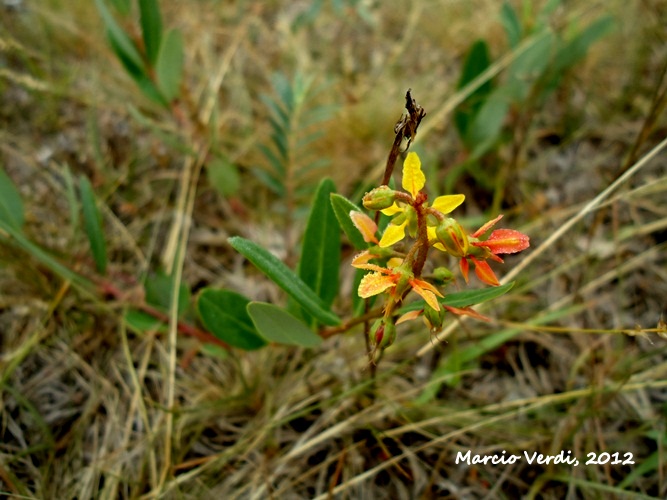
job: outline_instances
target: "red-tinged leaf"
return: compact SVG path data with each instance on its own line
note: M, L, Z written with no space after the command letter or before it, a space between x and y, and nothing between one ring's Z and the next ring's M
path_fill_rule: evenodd
M470 316L483 321L489 322L491 319L479 313L468 307L464 308L459 308L448 306L444 306L447 310L455 314L460 315L465 315Z
M495 286L499 286L500 284L495 274L489 265L486 261L481 261L471 257L475 265L475 273L480 280L490 285Z
M518 231L510 229L496 229L486 241L477 243L475 246L483 246L489 249L494 254L507 254L519 252L529 247L529 237L526 235Z

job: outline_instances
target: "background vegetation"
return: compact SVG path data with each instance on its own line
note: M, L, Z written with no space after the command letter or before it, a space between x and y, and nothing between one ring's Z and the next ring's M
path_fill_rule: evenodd
M359 0L161 2L164 41L175 56L161 61L160 45L146 38L135 3L44 0L0 3L0 321L1 343L0 492L19 498L516 498L521 495L549 498L665 497L666 389L665 309L666 305L667 166L662 149L666 135L667 5L664 1L513 2L424 0L375 2ZM299 260L300 240L317 183L326 175L354 202L379 181L408 87L427 112L412 148L420 152L432 193L463 192L467 197L462 220L471 229L502 211L510 224L531 236L531 251L508 260L498 275L515 270L515 289L483 310L491 324L449 318L444 331L432 338L421 324L402 328L372 378L361 329L330 337L313 350L273 345L257 351L223 350L201 326L193 299L204 286L227 288L250 298L285 305L288 298L228 245L227 237L239 235L263 245L293 268ZM580 465L456 465L455 454L469 450L481 455L573 452ZM143 52L147 69L116 58L100 5ZM340 292L333 310L349 313L353 307L353 247L343 240ZM584 465L589 453L633 453L634 464ZM130 308L153 312L151 322ZM180 317L183 324L176 341L174 323Z

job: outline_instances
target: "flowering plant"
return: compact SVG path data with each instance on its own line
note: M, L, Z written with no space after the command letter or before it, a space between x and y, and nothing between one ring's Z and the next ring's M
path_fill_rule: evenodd
M423 191L426 181L418 155L412 151L406 156L403 166L402 186L404 191L394 190L384 185L370 191L363 198L363 207L379 211L392 218L379 240L376 236L378 229L374 221L361 212L352 211L349 216L366 241L375 245L353 258L352 266L372 272L364 276L358 288L359 297L366 298L380 294L387 295L382 318L377 319L369 332L369 340L375 354L393 343L396 333L396 324L422 316L432 332L442 328L444 309L459 315L471 315L481 319L486 319L468 307L462 308L441 304L438 299L445 297L434 284L421 277L430 248L434 248L459 259L461 272L467 283L470 263L474 265L477 278L493 287L501 285L486 259L504 262L498 255L516 253L529 247L529 237L513 229L496 229L485 239L480 239L503 217L500 215L469 235L455 219L447 216L466 199L462 194L439 196L429 206L427 194ZM408 312L399 317L394 313L411 290L423 298L423 307ZM393 247L406 237L406 231L413 241L407 252L397 250ZM453 273L446 267L435 268L434 275L451 279ZM370 261L384 262L384 266Z

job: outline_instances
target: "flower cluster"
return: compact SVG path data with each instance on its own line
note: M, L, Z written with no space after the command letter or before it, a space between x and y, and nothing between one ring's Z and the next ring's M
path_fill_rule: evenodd
M365 298L384 293L387 297L382 318L378 319L370 330L370 341L376 351L381 351L395 341L396 324L422 316L432 332L441 328L445 311L485 318L471 309L445 306L437 299L445 297L437 287L421 276L430 247L458 258L461 272L467 283L471 263L478 278L485 283L496 287L500 284L488 261L504 262L499 255L519 252L529 247L528 235L509 229L495 229L486 239L482 239L503 216L498 216L469 235L455 218L447 216L466 199L462 194L439 196L429 206L427 194L422 191L426 181L418 154L410 152L403 163L402 192L384 185L370 191L363 198L364 207L381 212L392 218L379 240L376 235L379 229L371 218L359 212L350 212L350 217L367 242L373 244L369 249L356 256L351 265L357 268L372 271L362 278L358 291L359 296ZM395 319L395 312L410 291L417 293L424 301L424 307ZM448 281L454 277L449 269L441 267L434 270L433 281ZM406 238L406 233L414 242L407 251L400 251L395 245Z

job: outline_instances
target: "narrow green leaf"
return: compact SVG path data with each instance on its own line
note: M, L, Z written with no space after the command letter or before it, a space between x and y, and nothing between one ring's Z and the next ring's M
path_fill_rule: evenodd
M319 296L327 307L331 306L338 292L339 282L340 250L340 232L330 200L330 196L335 193L335 185L331 179L323 179L318 187L304 234L298 272L299 277Z
M493 88L493 82L489 80L481 85L458 106L454 116L454 120L458 133L468 149L472 149L476 144L468 142L469 125L484 103ZM488 45L484 40L478 40L471 46L464 62L462 72L457 85L457 90L461 90L469 84L488 68L491 62Z
M158 87L168 101L174 100L180 93L180 88L182 80L184 59L184 50L183 37L181 32L175 29L168 32L160 48L159 54L156 63L156 71Z
M538 36L533 44L518 56L514 61L508 70L508 87L507 91L516 103L524 103L533 84L544 72L552 60L552 52L555 46L556 38L553 32L549 31L545 31Z
M172 277L160 271L147 276L144 283L145 297L147 303L167 313L171 306L171 299L173 286L172 283ZM177 310L179 316L183 314L189 306L191 294L189 289L186 284L181 283L179 287L178 307Z
M504 28L510 47L515 48L519 43L522 37L522 27L514 8L509 2L505 1L502 6L500 14L501 22Z
M272 85L282 104L286 111L288 116L294 111L295 100L292 86L283 73L274 73L272 77Z
M162 36L162 22L159 4L157 0L139 0L140 21L145 48L147 58L151 65L155 65L159 54Z
M208 179L210 183L222 197L227 197L236 194L240 186L241 180L237 167L225 158L215 158L207 164L206 169Z
M230 237L229 241L233 248L243 255L263 273L280 287L291 297L308 313L325 325L340 325L340 319L332 313L317 295L297 275L275 256L262 247L253 242L240 237Z
M473 146L470 159L478 159L496 144L500 137L503 125L509 109L509 98L504 94L503 89L499 89L488 96L482 107L477 112L469 125L465 142Z
M553 68L553 73L560 73L567 70L579 61L584 58L593 43L613 29L615 24L613 17L607 15L599 18L589 25L580 33L575 36L560 48L555 58Z
M317 346L322 343L322 339L312 331L302 322L292 315L283 309L272 304L257 302L250 302L246 308L258 332L268 341L286 345L291 345L309 348Z
M75 179L68 165L65 165L62 170L65 184L65 193L69 206L71 231L72 235L76 235L79 227L79 205L77 196Z
M367 249L369 245L363 238L363 237L350 218L349 213L353 211L364 213L361 209L342 195L332 193L330 197L332 206L336 217L341 228L345 233L352 244L356 249L361 250Z
M22 228L25 220L23 204L18 190L11 179L1 167L0 169L0 219L9 225L20 231Z
M99 273L104 274L107 266L107 250L102 225L102 219L96 204L96 199L89 180L85 176L81 176L79 184L84 223L84 227L89 240L92 255Z
M94 0L107 31L108 36L114 48L124 64L130 64L134 69L134 71L140 70L145 67L142 58L135 45L127 34L118 24L103 0Z
M459 308L464 308L485 302L501 296L505 294L514 286L514 281L500 286L474 290L469 290L448 294L443 298L438 299L439 303L443 305ZM418 300L401 308L398 312L399 315L412 311L420 309L424 307L424 300Z
M256 350L266 345L266 341L259 335L247 311L250 300L242 295L228 290L207 288L202 291L197 300L197 310L204 326L216 337L232 346L245 350Z
M92 283L80 275L72 271L57 260L43 249L26 238L22 231L6 221L0 218L0 229L10 235L14 244L25 251L64 280L68 281L86 292L93 293L94 287Z
M131 10L131 0L110 0L110 2L117 11L122 15L126 16L130 14Z

